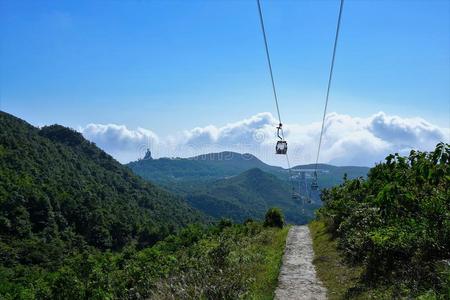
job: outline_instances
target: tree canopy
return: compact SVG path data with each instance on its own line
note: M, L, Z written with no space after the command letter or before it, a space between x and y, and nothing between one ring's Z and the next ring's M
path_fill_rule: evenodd
M450 254L450 150L449 144L439 143L433 152L412 151L407 158L396 153L388 156L385 162L379 164L370 170L367 180L362 178L347 180L341 185L324 191L322 197L324 204L318 214L326 223L331 233L338 238L339 246L350 262L363 265L366 271L365 276L372 282L386 281L405 285L410 288L412 294L429 289L449 294L450 278L450 269L448 265Z
M58 125L47 126L40 129L8 114L0 111L0 247L1 251L0 262L4 264L25 263L49 263L74 247L90 245L100 249L119 249L133 241L142 246L151 244L189 223L202 220L201 214L189 207L184 201L141 179L75 131Z

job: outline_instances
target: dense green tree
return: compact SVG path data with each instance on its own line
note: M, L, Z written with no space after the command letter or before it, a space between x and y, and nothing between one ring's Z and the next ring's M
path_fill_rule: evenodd
M272 227L276 227L283 228L284 224L284 217L282 211L278 208L270 208L266 213L264 222L264 226Z
M342 185L324 191L322 197L325 204L319 211L318 216L327 222L328 228L339 241L339 245L349 260L365 266L367 278L375 281L384 280L398 281L403 278L409 287L417 290L430 288L442 291L442 282L449 282L450 267L444 272L439 271L440 262L450 259L450 148L449 144L439 143L433 152L412 151L408 157L403 157L398 154L389 155L384 163L380 163L371 169L367 179L346 180Z
M24 266L23 270L32 270L27 268L42 268L49 271L54 271L61 267L67 257L71 257L91 246L103 251L117 251L128 245L138 243L142 247L152 245L189 223L203 221L201 214L188 206L184 201L141 179L74 130L57 125L36 128L4 112L0 112L0 266L7 268L20 278L15 272L17 266ZM71 272L63 269L59 280L66 283L71 277ZM67 286L78 284L74 282ZM68 288L67 293L73 292Z

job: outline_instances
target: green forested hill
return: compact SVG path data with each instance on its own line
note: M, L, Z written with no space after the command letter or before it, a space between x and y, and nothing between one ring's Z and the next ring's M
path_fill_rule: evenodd
M318 204L305 205L305 213L302 211L301 200L293 200L291 197L291 188L288 182L282 180L273 175L256 168L244 172L237 176L212 182L205 186L201 189L187 196L187 200L192 206L201 210L207 214L217 218L223 217L230 218L236 221L242 221L247 218L262 219L268 208L273 207L280 207L285 213L286 221L292 223L304 223L309 218L313 216L312 210L318 207Z
M245 294L258 299L262 295L271 295L275 286L287 229L270 228L251 222L244 225L234 225L225 221L214 227L205 227L201 224L184 226L189 223L204 221L203 215L178 198L141 179L73 130L56 125L38 129L4 112L0 112L0 299L164 299L172 294L174 298L231 299Z
M173 158L143 159L127 164L135 173L148 180L162 185L174 192L178 192L182 194L186 192L194 191L203 186L207 182L225 178L237 175L252 168L258 168L262 170L274 173L281 176L284 172L283 168L267 165L251 154L243 154L226 151L228 152L212 153L206 154L189 158Z
M127 164L135 173L148 180L161 185L172 192L184 195L198 192L206 185L208 185L217 180L236 176L252 168L258 168L265 172L272 174L286 182L289 181L289 174L288 170L279 167L266 164L251 154L243 154L226 151L228 152L212 153L206 154L190 158L173 158L143 159ZM346 173L348 178L366 177L369 167L362 167L344 166L342 167L325 164L319 164L319 188L327 188L342 183L344 175ZM299 172L305 172L309 175L306 179L310 185L313 171L315 165L300 165L292 168L292 174L297 182Z
M141 246L151 244L183 225L200 220L200 214L188 206L184 201L173 196L136 176L127 168L123 166L93 144L85 140L78 132L58 125L54 125L38 129L17 118L0 111L0 263L4 265L25 264L41 264L54 263L68 252L87 244L102 249L118 249L135 240Z
M292 168L292 183L295 187L295 191L303 197L312 196L314 205L306 205L303 213L301 204L303 200L292 200L292 189L288 170L278 167L267 165L251 154L241 154L233 152L222 152L220 153L212 153L185 159L177 158L143 159L127 164L135 173L148 180L159 184L171 192L176 193L185 198L191 205L207 214L216 218L226 217L238 221L242 221L249 217L260 219L267 208L271 206L280 207L285 213L287 222L300 224L306 222L314 215L313 210L320 205L320 192L310 193L309 189L315 165L302 165ZM369 168L348 166L341 167L324 164L318 164L319 188L328 188L343 182L344 175L350 178L366 177ZM301 172L307 174L302 178Z
M227 178L227 177L234 176L253 168L258 168L266 172L273 174L281 179L288 180L288 171L280 167L268 165L251 154L242 154L234 152L226 151L225 152L205 154L189 158L173 158L143 159L126 164L137 174L150 181L168 185L179 184L182 188L190 190L188 185L196 182ZM330 187L336 184L342 183L342 179L345 173L349 178L366 177L369 167L345 166L335 166L327 164L318 164L320 179L320 184L324 187ZM312 174L315 164L309 164L307 165L299 165L292 168L294 174L298 172L305 171Z

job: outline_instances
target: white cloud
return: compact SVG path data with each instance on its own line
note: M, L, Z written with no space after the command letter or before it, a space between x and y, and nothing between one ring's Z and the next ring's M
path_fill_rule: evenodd
M143 156L147 148L151 148L159 144L159 139L157 135L150 130L142 128L138 128L135 130L128 129L125 125L107 124L89 124L85 127L79 129L85 138L96 143L102 149L117 159L122 162L126 162L137 159L139 157Z
M417 145L433 143L438 139L443 139L443 133L441 129L431 124L420 118L403 119L397 116L388 116L383 113L378 113L371 118L369 126L371 131L375 135L383 139L385 139L400 145L403 145L407 147L411 147L411 145Z
M285 166L285 157L274 155L274 147L276 140L276 128L277 120L269 113L260 113L246 119L220 127L212 125L186 130L175 135L164 138L160 138L150 130L139 128L132 130L123 125L107 124L90 124L80 130L86 138L96 143L102 148L120 161L125 162L141 157L148 146L156 156L178 156L187 157L204 153L228 150L240 152L251 152L266 162ZM395 152L407 154L410 149L431 150L440 141L450 142L450 129L436 126L420 118L405 118L393 116L381 112L366 118L362 118L334 113L330 113L326 119L320 162L332 163L339 165L372 165L376 162L383 160L387 154ZM285 135L289 146L289 152L292 165L314 162L320 133L321 123L315 122L307 125L295 124L284 124Z

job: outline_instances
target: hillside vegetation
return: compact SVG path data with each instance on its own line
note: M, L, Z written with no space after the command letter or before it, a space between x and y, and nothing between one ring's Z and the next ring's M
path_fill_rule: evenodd
M226 151L217 153L210 153L188 158L177 158L143 159L127 164L133 171L148 180L160 182L168 181L172 182L177 181L192 181L197 180L220 179L239 174L252 168L258 168L265 171L278 172L283 172L283 168L267 165L251 154L242 154L234 152Z
M371 297L387 299L406 297L421 297L430 299L450 297L450 145L440 143L432 153L412 151L408 157L403 157L397 154L389 155L386 160L370 170L367 180L361 178L345 181L342 185L323 191L322 198L325 205L318 211L319 223L313 223L312 228L316 253L316 265L319 275L329 289L330 295L364 299ZM344 285L338 279L343 277L341 270L346 277Z
M136 176L129 170L93 144L87 141L76 131L57 125L50 126L39 129L33 127L23 121L0 111L0 233L3 245L9 245L26 240L36 245L52 243L81 241L103 249L111 248L118 249L133 240L138 240L144 244L153 242L179 227L200 220L199 215L180 199L175 198L164 191ZM10 257L22 256L17 254Z
M285 212L287 223L304 224L314 217L314 210L321 205L320 192L311 192L309 188L311 184L311 175L316 165L302 165L294 167L292 171L292 182L290 182L288 170L266 164L251 154L241 154L233 152L219 152L206 154L190 158L177 158L143 159L127 164L136 174L152 182L156 182L169 191L182 197L194 207L214 218L229 218L237 222L241 222L247 218L262 219L266 210L270 207L279 207ZM342 183L344 174L349 178L366 177L369 168L363 167L338 167L319 163L319 189ZM296 191L303 197L310 196L312 200L312 204L303 205L304 199L292 199L292 183ZM298 172L305 172L306 176L303 180Z
M6 282L3 276L10 279L30 273L58 269L66 257L92 247L102 250L118 250L129 244L135 244L139 247L150 245L190 223L202 221L200 213L189 207L184 201L141 179L75 131L58 125L49 126L38 129L17 118L0 111L0 276L2 284Z
M271 207L280 207L285 213L287 223L306 223L309 219L313 217L313 210L320 206L317 204L306 204L303 208L301 199L292 199L291 187L288 182L282 180L271 174L256 168L244 172L240 175L229 178L215 181L199 189L186 197L186 199L193 207L198 209L211 216L218 218L224 217L232 219L237 222L241 222L248 218L258 219L260 220L264 217L264 213ZM301 211L305 207L305 212Z
M175 158L143 159L127 164L135 173L143 178L161 185L172 192L174 192L184 195L196 192L206 184L219 180L235 176L252 169L256 168L271 174L284 181L289 181L289 174L288 170L278 167L269 165L263 162L256 157L250 154L242 154L234 152L226 151L225 152L205 154L189 158ZM330 187L334 185L342 183L342 179L344 174L349 178L366 177L369 168L365 167L354 167L348 166L340 167L323 164L318 164L320 177L319 184L320 188ZM293 167L293 176L298 172L294 171L308 170L309 174L312 174L315 165L301 165ZM312 178L307 178L309 184Z
M141 179L73 130L58 125L54 125L38 129L13 116L0 112L0 299L205 299L271 299L275 288L288 228L264 226L260 223L248 221L243 225L237 225L225 220L214 226L207 226L205 219L198 211L189 207L184 201ZM281 226L272 215L273 220L266 225Z
M244 225L234 225L224 220L216 226L205 227L191 224L175 235L171 235L151 247L139 250L133 245L128 246L119 252L104 252L94 249L82 251L64 259L61 266L53 270L39 270L15 269L15 275L10 269L0 268L0 299L178 299L272 299L276 285L288 228L264 227L259 223L248 222Z

